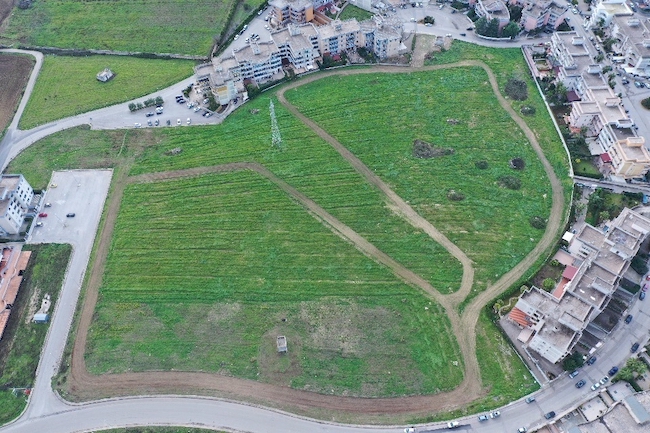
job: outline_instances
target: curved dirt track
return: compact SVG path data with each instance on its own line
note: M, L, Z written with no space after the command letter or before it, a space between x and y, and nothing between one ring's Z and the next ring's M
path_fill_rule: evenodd
M212 391L220 395L308 413L334 411L341 413L366 415L369 420L374 416L396 414L422 414L459 408L483 395L476 351L475 329L481 309L488 302L511 285L551 246L562 223L564 202L564 193L560 182L538 143L535 135L500 93L495 76L482 61L465 61L453 64L418 68L406 68L382 66L356 70L343 70L312 75L282 88L277 95L281 103L307 126L330 144L369 182L382 192L397 214L444 246L463 266L463 277L460 290L450 295L442 295L425 280L385 254L291 186L257 163L238 163L160 173L154 173L131 177L118 176L114 183L114 192L108 207L105 227L101 235L88 282L87 291L73 351L71 371L68 381L69 390L79 398L93 398L112 395L131 395L137 393L168 393ZM394 398L358 398L326 395L207 373L173 372L156 372L91 375L86 370L84 356L87 335L92 319L110 242L122 195L126 184L155 181L218 172L244 169L253 170L273 182L337 234L352 243L365 254L388 267L396 275L413 286L419 288L442 305L446 312L462 353L465 371L463 382L453 391L432 395ZM449 68L455 67L480 67L485 71L499 103L521 128L541 160L552 187L552 206L546 232L538 244L521 262L468 304L460 316L457 311L460 304L469 294L473 283L473 270L471 260L455 245L416 212L384 182L340 143L312 121L303 115L284 98L284 91L333 75L367 74L379 72L394 73L407 73ZM128 167L121 172L128 173Z

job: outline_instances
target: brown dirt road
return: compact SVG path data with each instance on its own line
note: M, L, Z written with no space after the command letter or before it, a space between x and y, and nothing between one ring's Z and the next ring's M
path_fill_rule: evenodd
M372 245L368 241L336 219L315 203L262 166L255 163L240 163L144 175L117 179L108 207L105 228L100 236L95 260L90 273L86 296L73 352L71 373L68 382L68 390L77 398L83 399L101 396L190 392L213 394L282 408L301 413L333 419L342 419L348 414L372 423L382 416L403 414L418 415L460 408L483 395L476 351L475 327L482 307L509 287L551 246L563 222L564 194L561 183L543 153L534 133L517 114L501 94L494 73L481 61L465 61L460 63L417 68L405 68L382 66L357 70L342 70L308 76L278 91L278 98L292 113L331 145L369 182L381 191L398 215L436 240L461 262L464 272L460 291L447 295L441 294L426 281ZM253 170L272 181L337 234L353 244L366 255L387 266L399 277L437 301L445 308L462 352L465 376L460 386L452 391L433 395L396 398L356 398L318 394L269 384L206 373L176 372L156 372L92 375L87 372L84 360L87 333L91 322L115 221L124 189L128 183L159 181L187 176L243 169ZM522 129L542 162L552 188L552 209L545 234L537 245L521 262L468 304L461 315L457 314L459 305L469 295L473 282L473 270L471 261L463 252L427 221L420 216L384 182L340 143L315 123L303 115L284 98L285 91L329 76L376 73L406 73L449 68L453 67L480 67L485 71L499 103Z

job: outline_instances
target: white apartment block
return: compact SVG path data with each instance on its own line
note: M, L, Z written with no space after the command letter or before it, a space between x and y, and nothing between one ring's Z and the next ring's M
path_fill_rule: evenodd
M609 225L609 230L602 231L587 224L571 241L568 250L573 260L573 266L567 266L562 281L551 294L534 286L522 294L508 317L522 328L518 338L527 348L532 350L551 363L557 363L570 354L585 332L598 338L606 336L608 331L602 329L594 321L604 310L617 290L622 276L628 269L631 261L650 231L650 219L627 208Z
M629 73L645 76L650 76L650 24L647 19L642 19L634 17L620 17L612 18L612 36L618 40L616 47L624 57L626 65L624 69Z
M540 1L529 1L521 2L522 12L520 23L524 30L529 31L542 28L547 26L556 29L565 21L569 10L568 6L561 6L553 0L542 0Z
M212 60L212 62L196 66L194 70L198 82L209 82L211 90L220 104L224 105L245 91L244 80L250 80L259 83L280 79L284 76L283 68L289 66L298 74L317 68L316 62L324 55L335 55L346 51L364 47L371 51L381 59L397 56L402 46L401 37L402 32L401 25L369 21L360 24L354 19L344 21L335 20L326 25L316 26L312 23L297 25L291 24L271 34L271 39L267 41L251 41L246 45Z
M6 235L18 234L28 211L34 195L33 189L22 175L3 175L0 179L0 232Z
M592 26L602 20L608 27L615 16L632 16L634 13L626 3L626 0L601 0L591 4L592 16L588 26Z
M274 18L279 25L284 26L290 23L297 24L302 24L310 22L314 19L314 2L307 0L270 0L269 4L272 8L272 14Z
M643 177L650 169L650 154L645 147L645 138L637 135L635 128L616 128L610 125L606 125L599 134L597 140L607 158L600 158L605 161L601 169L607 175L611 177L617 177L623 180Z

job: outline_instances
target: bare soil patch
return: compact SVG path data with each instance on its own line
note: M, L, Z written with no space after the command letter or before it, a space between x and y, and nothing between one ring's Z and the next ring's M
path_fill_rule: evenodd
M14 6L14 0L0 0L0 29L2 29L2 26L4 22L9 16Z
M0 53L0 82L3 86L0 86L0 132L3 132L10 123L15 112L33 67L34 61L28 57L11 54ZM0 0L0 21L2 20L3 6L6 1Z

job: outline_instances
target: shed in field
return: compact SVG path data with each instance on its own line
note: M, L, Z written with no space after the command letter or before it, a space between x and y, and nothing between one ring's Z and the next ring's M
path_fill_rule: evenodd
M49 319L49 315L45 313L38 313L34 315L33 320L34 323L48 323Z

